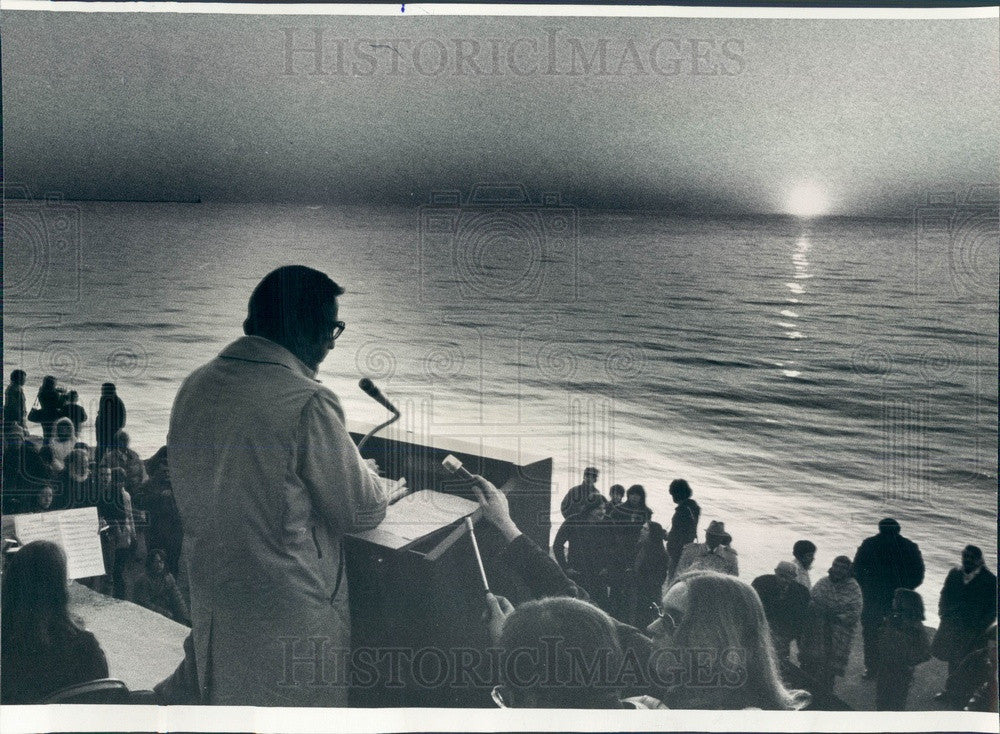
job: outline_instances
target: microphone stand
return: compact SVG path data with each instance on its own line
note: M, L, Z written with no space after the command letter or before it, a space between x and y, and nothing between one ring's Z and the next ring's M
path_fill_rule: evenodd
M399 419L401 414L395 410L393 416L388 420L376 426L367 433L360 441L357 445L358 450L360 451L369 439L378 432L384 428L390 425Z

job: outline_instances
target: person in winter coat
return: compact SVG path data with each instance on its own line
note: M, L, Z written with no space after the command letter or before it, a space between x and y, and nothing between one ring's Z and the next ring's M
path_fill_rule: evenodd
M28 419L41 424L43 432L43 443L47 445L52 437L55 423L62 415L62 411L65 400L65 393L63 389L58 387L55 376L48 375L43 378L43 382L37 395L38 410L30 412Z
M917 592L904 588L896 589L893 601L892 612L885 620L879 634L879 666L876 678L876 711L905 710L907 697L913 680L915 666L930 659L930 644L924 624L924 605L921 597Z
M570 578L586 590L591 600L603 609L608 607L608 567L614 550L612 546L616 528L606 518L606 502L601 495L592 495L582 510L566 520L558 530L553 542L553 553L556 560Z
M318 370L347 325L338 319L338 298L345 291L324 273L299 265L280 267L264 277L250 295L242 336L186 378L174 401L167 439L171 484L184 532L182 564L189 579L194 658L203 702L218 705L298 706L347 706L347 687L342 665L350 658L350 595L341 553L343 534L375 528L385 518L387 491L372 462L363 459L348 432L338 396L316 379ZM317 658L329 685L321 685L301 666L286 668L287 656Z
M26 373L21 369L11 371L10 382L5 391L3 409L3 420L5 424L16 424L26 431L26 417L27 413L25 392L23 388L26 381Z
M812 680L819 694L832 693L835 679L845 673L856 628L861 616L863 604L862 593L858 583L852 576L852 560L846 556L838 556L834 561L827 576L818 580L811 591L811 618L808 629L802 636L799 658L802 669Z
M73 424L75 434L79 437L81 433L81 427L83 423L87 421L87 414L83 406L78 403L79 397L77 390L70 390L67 394L66 402L63 407L63 415L71 420Z
M791 640L798 640L808 620L810 599L810 591L796 581L797 569L793 563L784 561L778 564L774 573L757 577L751 584L761 599L770 630L776 653L781 661L789 658Z
M642 526L638 542L636 557L629 570L631 579L629 586L629 607L626 622L642 629L649 625L655 617L654 607L661 599L663 585L666 581L669 561L665 547L666 532L660 523L650 521Z
M948 662L948 677L944 691L937 696L938 702L954 707L964 705L973 692L965 682L966 676L960 675L963 661L973 652L983 647L984 631L997 619L997 578L986 566L982 550L978 546L969 545L963 550L961 566L952 569L947 576L940 595L939 606L940 623L932 646L933 656Z
M104 453L114 442L115 433L125 427L127 418L126 410L123 400L117 395L115 383L107 382L102 384L97 417L95 421L96 438L97 444L95 460L100 463Z
M57 474L63 470L66 457L77 447L77 436L71 420L66 417L61 417L55 422L53 435L47 447L46 447L52 473Z
M669 557L668 572L668 578L672 579L676 572L676 568L682 554L684 546L697 540L698 524L701 510L697 502L692 499L693 492L687 481L683 479L675 479L670 483L669 492L676 505L667 537L667 552Z
M878 523L879 533L864 540L857 550L854 560L854 573L863 595L864 605L861 619L864 644L865 679L874 677L877 661L878 634L883 620L891 612L894 593L897 588L915 589L921 585L925 571L923 559L917 544L901 535L899 522L892 518L885 518Z
M126 480L126 489L131 495L135 495L147 478L145 466L137 452L130 448L130 436L123 430L119 430L114 436L111 445L107 446L100 462L101 467L107 467L112 469L119 468L125 472Z
M154 549L146 557L146 574L136 581L134 592L134 602L182 624L189 624L188 611L179 591L173 575L167 570L165 552L161 549Z
M629 487L625 495L625 500L617 505L606 505L608 522L613 526L613 537L609 539L607 569L609 592L607 611L619 620L628 622L633 614L636 595L636 580L633 567L640 549L640 537L644 526L650 521L652 510L646 505L646 491L642 485L635 484Z
M710 570L734 576L739 576L738 559L736 550L731 547L732 537L726 532L724 523L720 521L712 521L706 530L706 543L692 542L685 546L683 550L675 571L676 576L695 570Z
M584 470L581 484L572 487L563 498L560 504L561 513L564 519L577 514L586 506L592 496L596 495L601 496L596 484L599 473L597 468L591 466Z

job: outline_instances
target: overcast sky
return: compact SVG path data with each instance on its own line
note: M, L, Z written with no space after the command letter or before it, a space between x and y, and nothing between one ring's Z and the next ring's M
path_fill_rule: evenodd
M423 203L434 189L464 189L478 181L518 181L535 191L558 191L579 205L781 211L793 188L810 181L827 193L833 213L902 214L927 189L996 183L999 160L998 20L885 21L223 16L219 15L3 12L4 154L7 181L25 183L36 193L61 190L68 198ZM316 53L286 48L315 48L317 33L324 51L316 74Z

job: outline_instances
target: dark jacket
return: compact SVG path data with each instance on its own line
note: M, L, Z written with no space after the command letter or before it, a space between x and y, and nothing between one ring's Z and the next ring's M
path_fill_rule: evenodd
M74 628L66 631L52 644L44 649L25 650L5 642L2 648L2 663L0 667L0 695L4 704L39 704L48 696L68 686L108 677L108 665L103 651L92 633Z
M787 640L796 639L804 629L809 619L810 592L802 585L794 581L785 580L773 573L755 578L752 583L762 603L769 626L773 634L781 636Z
M685 545L695 541L697 537L697 528L700 517L700 507L693 499L689 498L677 504L672 518L670 530L667 535L667 551L675 565Z
M527 536L522 534L506 546L501 556L502 563L515 572L525 584L532 599L551 597L570 597L588 600L588 594L564 574L560 566L556 563L536 544Z
M16 423L24 427L26 426L25 420L26 416L26 398L22 387L15 384L9 384L5 391L3 411L3 418L4 422L9 422Z
M879 632L879 663L878 676L891 678L897 675L911 675L914 667L930 659L930 644L924 623L917 621L906 621L893 614L886 618Z
M952 661L960 660L977 645L983 633L997 617L997 580L995 575L983 566L975 577L966 585L963 580L963 570L959 567L950 571L942 588L939 603L939 614L941 621L934 640L934 655L940 659Z
M973 579L966 585L963 581L964 574L961 568L955 568L950 571L942 588L939 604L939 614L942 619L978 633L986 629L997 617L997 580L995 575L983 566Z
M106 394L101 396L95 426L99 445L106 446L111 444L115 433L126 425L126 411L124 403L117 394Z
M864 601L862 619L877 620L889 614L895 589L899 588L916 589L923 582L925 567L918 545L897 533L882 532L864 540L858 549L854 559L854 575L861 588Z
M608 570L617 578L624 576L634 564L639 549L638 544L642 527L652 517L652 511L645 507L634 509L625 502L612 508L608 514L607 521L612 527L609 531L613 537L609 538L609 545L606 552Z
M182 623L188 623L189 617L187 608L181 596L172 573L166 572L159 579L144 575L136 581L134 592L134 601L138 604L169 618Z
M580 484L571 488L563 498L560 507L562 516L567 519L584 509L590 497L594 495L601 495L595 486L589 486L585 484Z
M573 569L586 576L596 576L602 570L607 568L612 559L611 544L617 528L609 521L593 522L578 515L566 520L557 533L553 543L553 553L556 560L563 569Z
M87 421L87 414L83 406L77 403L67 403L62 410L63 416L69 418L73 423L75 434L79 437L81 424Z

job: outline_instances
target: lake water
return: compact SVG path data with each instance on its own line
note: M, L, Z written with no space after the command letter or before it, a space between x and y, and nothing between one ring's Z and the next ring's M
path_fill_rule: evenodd
M163 444L173 397L183 377L239 336L249 293L262 275L280 264L301 263L322 269L347 288L340 310L348 328L321 369L320 378L339 394L350 419L374 424L385 416L355 385L367 375L404 409L400 427L421 435L456 436L555 458L554 505L587 464L601 468L600 485L642 483L657 519L668 524L672 506L666 488L674 477L688 478L703 509L702 529L712 518L726 521L747 580L789 557L793 541L809 537L820 546L813 579L820 577L836 554L852 554L882 516L893 515L923 550L929 573L922 590L930 612L947 571L967 542L982 546L995 569L997 486L997 215L957 211L949 227L915 221L766 218L712 220L638 214L580 212L556 206L510 213L435 207L390 210L364 207L97 203L38 205L13 202L6 214L6 369L27 370L29 402L45 373L78 390L92 416L101 381L114 380L128 408L128 430L143 457Z

